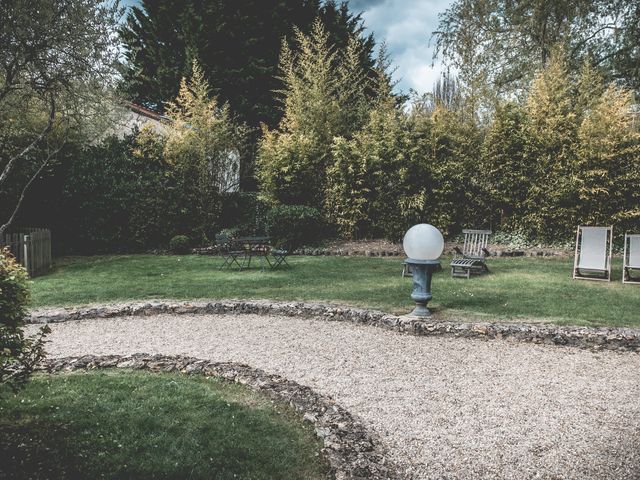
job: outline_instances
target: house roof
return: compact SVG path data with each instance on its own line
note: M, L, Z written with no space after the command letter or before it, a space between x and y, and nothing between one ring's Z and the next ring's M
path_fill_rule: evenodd
M124 105L132 111L138 114L159 122L167 122L171 120L169 118L159 113L147 108L132 102L126 102Z

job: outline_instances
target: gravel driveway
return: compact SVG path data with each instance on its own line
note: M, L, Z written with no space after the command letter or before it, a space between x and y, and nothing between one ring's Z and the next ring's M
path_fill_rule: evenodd
M365 326L315 319L299 319L251 315L167 316L137 317L76 321L53 324L48 349L50 356L145 353L180 354L218 361L236 361L279 374L331 396L350 411L362 418L380 435L393 456L405 464L418 479L640 479L640 354L598 353L569 348L494 341L469 340L438 337L414 337ZM26 329L33 332L38 326L30 325Z

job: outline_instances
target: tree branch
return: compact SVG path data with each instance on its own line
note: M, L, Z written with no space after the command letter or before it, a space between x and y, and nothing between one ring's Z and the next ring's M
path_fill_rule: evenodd
M53 151L49 153L38 169L31 177L22 190L20 196L11 216L7 221L7 222L0 226L0 240L7 229L13 222L24 200L26 193L31 185L40 175L51 159L62 149L66 142L66 135L60 146Z
M2 185L5 181L17 160L25 155L34 148L40 142L45 138L52 128L56 112L56 108L55 97L53 93L50 93L50 108L51 108L47 125L43 131L25 148L21 152L9 159L9 160L3 171L0 175L0 185Z

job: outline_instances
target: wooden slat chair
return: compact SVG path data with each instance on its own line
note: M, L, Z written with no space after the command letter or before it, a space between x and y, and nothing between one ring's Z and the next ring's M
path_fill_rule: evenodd
M246 259L246 251L238 247L231 237L225 234L216 235L216 244L220 252L224 259L223 263L219 269L230 268L236 265L240 271L244 266ZM238 261L242 256L242 264Z
M635 277L632 276L632 269L640 273L640 234L625 234L623 265L623 283L633 283L640 284L640 275Z
M455 254L450 264L452 277L459 277L470 278L471 274L481 274L489 271L486 262L486 257L491 255L487 248L489 236L493 233L489 230L477 230L463 229L464 239L463 248L455 247Z
M611 281L611 265L612 251L613 227L603 227L579 226L577 230L573 277L575 279L606 281Z

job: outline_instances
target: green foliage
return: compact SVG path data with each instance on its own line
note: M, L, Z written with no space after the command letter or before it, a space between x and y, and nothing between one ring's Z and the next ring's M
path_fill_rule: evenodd
M293 250L301 246L316 244L327 236L327 230L326 225L319 210L314 208L302 205L282 205L272 208L267 214L265 220L266 231L277 246L291 250Z
M28 338L24 336L22 326L29 298L28 276L26 270L16 262L7 247L0 251L0 386L5 385L14 390L23 386L33 371L35 365L44 358L44 337L51 330L46 326L42 328L38 335Z
M109 137L103 144L90 147L85 150L68 165L63 197L64 205L65 243L66 251L81 253L140 251L166 244L171 235L177 233L170 227L176 208L180 208L175 184L177 179L159 157L162 148L145 141L145 146L140 145L132 135L121 140Z
M102 144L87 148L71 161L67 168L66 181L64 187L64 207L61 220L65 251L81 253L146 251L167 246L170 238L177 234L186 233L198 244L214 236L220 205L216 195L209 204L203 199L198 183L190 173L166 163L163 157L164 139L144 129L140 134L126 137L122 140L108 138Z
M190 178L192 183L190 189L193 193L190 197L192 206L203 225L213 225L218 221L221 211L222 195L239 187L241 162L247 147L248 129L234 121L228 105L219 105L217 99L210 95L211 89L198 63L194 60L190 77L182 79L178 95L174 101L167 104L166 115L172 121L166 127L166 135L163 152L163 160L173 167L174 173L185 179ZM203 227L196 237L203 239L210 236L212 229Z
M580 125L578 133L580 141L579 169L580 173L578 187L580 216L583 223L604 225L613 224L622 227L619 232L636 229L640 224L640 192L638 188L640 181L640 133L633 128L630 112L633 104L633 96L631 92L611 84L597 100Z
M169 249L172 253L182 255L189 253L190 249L191 241L189 237L185 235L178 235L173 237L172 237L169 243Z
M172 121L166 125L166 141L163 154L165 161L194 176L194 180L200 184L203 196L210 196L215 190L220 193L237 188L239 179L239 165L234 165L234 159L240 160L240 149L245 147L248 132L245 126L234 122L228 104L219 105L216 97L211 97L211 89L197 61L193 61L190 78L182 77L178 95L174 101L167 103L166 116ZM238 172L238 179L230 178L229 171Z
M46 175L66 141L83 139L99 130L100 120L110 108L106 104L112 90L110 79L115 77L118 52L117 36L115 30L121 12L118 3L98 0L34 0L29 2L17 1L3 1L0 5L4 21L0 22L0 145L0 238L14 221L25 199L32 195L31 191L42 176Z
M499 225L505 230L516 231L523 227L523 217L525 213L525 207L529 192L536 178L532 173L532 166L527 160L526 154L527 138L527 118L525 110L520 105L513 103L500 104L496 109L492 123L489 128L482 146L480 174L491 225Z
M470 223L477 228L483 227L488 218L482 208L483 202L480 185L480 179L477 168L481 143L481 133L477 125L467 117L437 106L431 117L432 124L431 137L428 143L431 153L429 161L432 180L431 188L428 194L429 206L428 222L436 226L446 235L456 233Z
M312 131L310 134L269 131L265 130L261 141L256 165L257 169L256 175L259 181L261 193L267 202L273 204L291 204L296 203L308 205L321 205L324 194L323 170L330 157L330 152L325 144Z
M283 38L294 38L294 25L304 32L309 32L314 19L319 17L328 29L331 43L344 49L352 36L358 36L362 51L359 60L364 70L372 66L373 37L365 33L360 15L351 13L346 3L324 2L317 0L225 0L203 2L199 0L172 0L160 2L144 0L130 8L126 23L121 30L127 60L123 88L132 100L162 110L165 102L177 95L180 79L189 74L193 60L197 59L201 64L205 78L215 86L222 103L228 102L243 121L256 128L262 121L270 126L276 126L282 114L272 92L280 87L277 79L279 50Z
M368 78L357 61L361 54L361 47L356 38L352 38L345 48L338 50L330 41L330 34L318 19L308 36L296 28L295 39L296 50L283 43L280 65L282 88L279 92L284 106L284 116L278 130L269 130L265 126L259 148L257 162L257 175L264 197L275 204L282 203L322 206L324 199L327 167L331 164L331 151L334 136L342 135L348 137L359 128L365 116Z
M7 247L0 251L0 319L2 324L9 328L17 328L26 314L26 309L29 299L28 276L27 271L14 258Z
M422 218L425 212L427 190L429 186L429 178L424 159L411 149L412 127L401 110L395 104L395 100L390 94L390 89L379 88L380 95L377 106L370 112L367 124L349 140L343 137L335 137L333 144L333 163L327 171L328 185L326 196L326 210L328 218L333 222L344 237L353 238L368 236L383 236L397 241L409 226Z
M486 104L491 104L494 98L510 99L527 91L538 71L546 67L556 46L561 46L567 53L567 67L572 74L578 73L585 59L590 59L606 76L607 81L620 81L636 90L640 89L640 76L637 66L637 50L640 45L640 27L637 2L613 0L455 0L440 17L440 22L434 35L436 42L436 54L442 56L445 64L453 67L458 71L469 96L479 98Z

